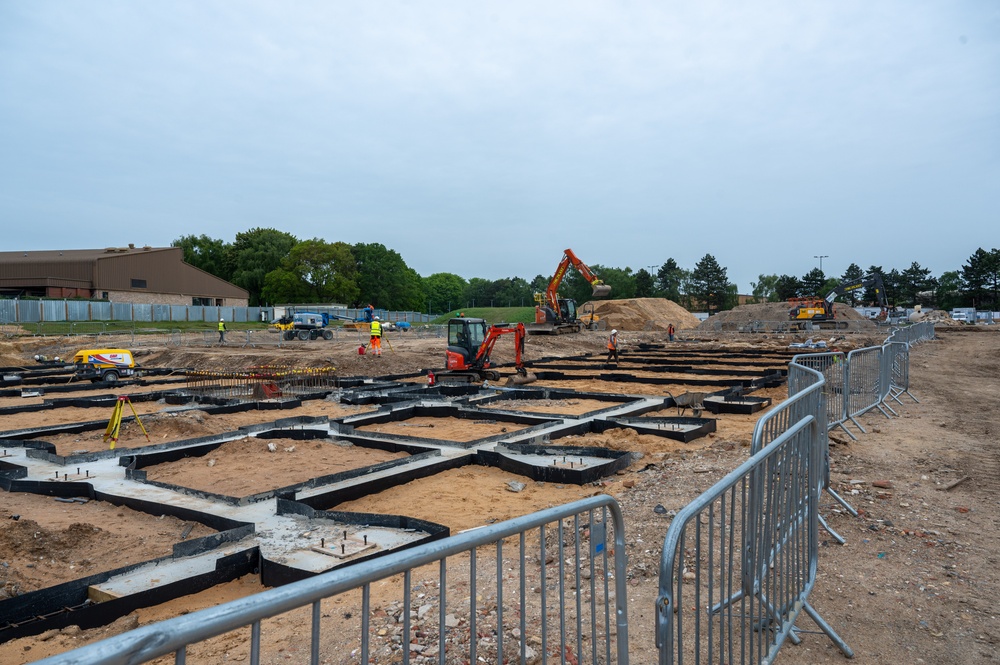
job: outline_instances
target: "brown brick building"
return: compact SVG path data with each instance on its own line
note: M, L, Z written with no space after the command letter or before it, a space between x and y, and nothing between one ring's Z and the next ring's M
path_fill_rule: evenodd
M118 302L153 304L227 306L247 306L249 295L247 291L184 262L182 249L173 247L130 246L99 249L0 252L0 295L25 297L106 299Z

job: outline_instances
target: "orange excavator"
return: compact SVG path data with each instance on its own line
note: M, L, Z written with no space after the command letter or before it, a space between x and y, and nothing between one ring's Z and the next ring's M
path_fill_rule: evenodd
M497 340L504 335L512 333L515 337L515 374L507 379L510 384L526 384L537 380L534 374L528 373L523 364L523 353L526 334L524 324L520 323L514 324L500 323L489 325L482 319L476 318L459 317L450 320L448 326L448 344L446 352L446 369L440 372L429 374L429 380L451 383L471 383L477 381L498 381L501 377L500 372L494 368L490 357Z
M573 267L592 285L592 297L603 297L610 294L611 287L603 283L574 253L571 249L566 249L562 258L544 294L536 293L535 323L529 325L527 329L530 334L553 334L581 332L585 327L592 327L594 320L593 314L589 325L577 317L577 306L574 299L558 297L558 289L569 267Z

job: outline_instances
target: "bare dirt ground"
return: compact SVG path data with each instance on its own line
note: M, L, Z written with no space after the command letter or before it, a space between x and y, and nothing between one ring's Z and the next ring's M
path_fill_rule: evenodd
M1000 627L994 606L1000 590L996 573L1000 459L994 442L1000 429L1000 334L995 327L950 327L939 331L939 339L915 347L911 353L911 392L919 399L894 406L901 416L890 420L874 412L861 418L867 434L852 428L858 440L833 432L832 479L837 490L863 513L852 518L824 499L824 514L849 543L840 547L822 531L818 578L810 602L855 650L855 663L989 663L1000 657ZM355 508L422 516L458 530L522 514L598 492L616 495L626 516L632 663L655 663L653 616L660 549L671 515L745 459L756 416L721 416L717 433L686 445L622 429L574 443L640 451L645 455L624 474L584 488L531 482L520 494L505 489L513 475L482 467L460 469L361 500ZM156 350L143 358L144 364L222 367L272 363L315 366L334 364L343 375L415 372L443 364L442 340L395 337L392 351L378 361L356 355L356 345L310 342L275 353L249 350ZM228 600L259 589L256 579L244 579L131 615L103 629L16 640L0 645L0 663L26 663L141 624ZM17 497L38 506L15 505L8 494L0 506L0 576L17 584L42 570L60 571L66 580L78 577L72 563L101 557L74 550L75 539L66 537L58 558L46 553L34 555L4 544L21 520L31 519L54 533L69 526L44 526L40 516L92 507L56 504L49 498ZM308 654L301 624L309 622L307 613L291 613L266 624L272 662L306 662ZM527 357L603 354L604 333L529 339ZM806 633L800 646L785 645L778 658L779 664L846 662L822 635ZM688 336L684 348L785 348L802 335L751 336L733 334L698 343ZM146 535L140 520L164 521L110 507L113 514L75 519L82 524L108 531L110 522L141 544ZM246 637L227 635L199 648L198 663L246 659ZM662 387L577 381L559 383L579 390L663 394ZM324 621L349 623L346 614L357 616L351 600L324 601ZM390 597L373 588L373 616L392 612ZM623 333L624 345L665 339L664 333ZM206 418L206 429L233 430L231 415ZM882 338L851 336L837 344L855 349ZM21 414L16 425L4 419L0 430L15 429L38 415ZM33 555L57 561L57 565L26 567ZM30 344L18 349L0 349L6 357L30 354ZM785 387L757 393L781 401ZM291 414L261 411L260 423ZM345 653L325 657L328 662L350 662ZM319 412L344 407L328 403L315 405ZM803 614L798 623L806 631L814 628ZM36 580L43 586L58 581L54 575ZM180 531L180 523L161 529L169 535ZM10 519L11 505L22 515L17 523ZM129 547L115 543L110 552ZM497 344L499 360L507 353Z
M362 448L346 443L333 445L325 441L297 441L289 439L268 439L247 438L224 443L207 455L154 465L146 468L147 479L234 497L243 497L304 482L310 479L407 457L407 453L394 453L371 448Z
M63 502L48 496L18 493L4 493L0 513L4 521L0 530L0 585L0 600L73 579L168 555L174 543L207 535L215 531L197 522L185 522L169 516L155 516L97 501Z

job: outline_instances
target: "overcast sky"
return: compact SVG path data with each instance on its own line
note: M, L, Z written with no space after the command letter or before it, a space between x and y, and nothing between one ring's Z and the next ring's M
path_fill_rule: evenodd
M672 258L688 270L711 253L745 294L760 273L802 276L821 262L826 275L839 276L850 263L905 269L915 260L935 275L959 268L977 248L1000 248L1000 4L994 0L679 1L311 2L0 0L0 250L95 248L130 243L165 246L184 234L204 234L231 242L237 233L257 226L279 228L303 239L384 243L423 276L442 271L491 279L552 273L567 246L589 264L648 269Z

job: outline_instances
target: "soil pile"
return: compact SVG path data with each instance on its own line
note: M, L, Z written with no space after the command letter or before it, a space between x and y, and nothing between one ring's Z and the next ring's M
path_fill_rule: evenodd
M962 326L967 324L952 319L949 313L943 310L926 310L918 313L911 314L910 320L914 322L922 322L927 321L932 322L936 325L953 326Z
M696 329L700 322L695 316L673 301L661 298L635 298L623 300L589 301L579 309L579 316L585 321L592 306L596 315L607 324L606 329L614 329L629 331L654 330L666 330L668 325L672 322L677 330Z
M769 303L746 304L713 315L699 325L699 329L708 330L713 329L716 323L729 323L738 325L749 324L755 321L788 321L790 305L786 302L767 302ZM836 320L859 321L863 327L869 326L875 328L876 324L846 304L834 303L834 309Z

